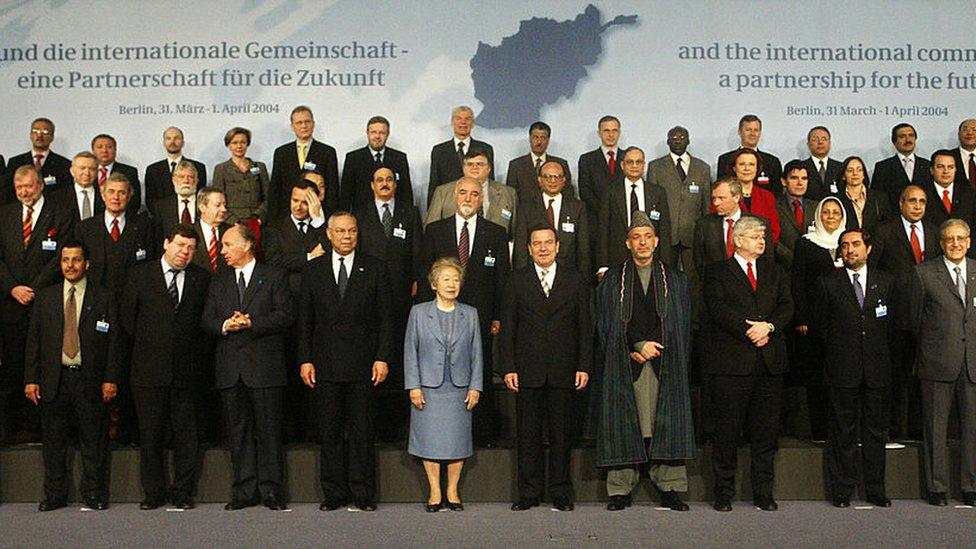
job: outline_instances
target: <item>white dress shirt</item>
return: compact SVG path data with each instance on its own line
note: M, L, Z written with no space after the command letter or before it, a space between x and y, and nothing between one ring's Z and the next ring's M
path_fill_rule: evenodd
M550 201L552 201L553 214L553 218L557 231L559 230L562 197L562 193L558 193L553 197L543 192L542 197L544 211L548 209Z
M943 260L949 273L950 278L954 287L957 285L955 270L957 267L961 269L960 275L965 283L967 280L967 262L965 257L957 264L953 262L943 255Z
M900 153L896 153L902 165L907 177L910 182L912 181L916 159L915 154L911 153L907 155L904 155Z
M941 202L943 198L943 192L948 190L948 198L951 204L953 199L954 185L954 181L950 182L948 186L944 187L935 182L932 183L936 191L937 199Z
M126 222L124 212L116 218L106 209L103 214L104 222L107 232L111 233L113 220L118 219L118 226L120 234L125 231L124 230Z
M174 276L176 277L176 281L178 300L182 300L183 291L185 280L184 269L176 269L167 262L164 255L160 260L161 267L163 271L166 287L168 288L171 283ZM172 270L175 272L170 272Z
M470 150L471 143L471 139L470 135L462 140L458 139L455 135L453 138L454 150L456 154L457 152L458 144L464 142L464 153L467 154Z
M352 272L352 267L355 255L355 250L351 251L348 255L342 256L337 252L333 250L331 256L333 270L333 274L336 284L338 283L340 263L339 259L344 258L345 269L348 277L351 278Z
M859 269L855 271L848 268L845 268L846 273L850 283L851 283L853 287L854 282L853 275L857 274L859 279L857 282L861 289L862 295L866 296L867 264L865 264Z
M177 204L177 218L181 220L184 207L183 199L188 201L186 205L189 211L191 222L195 222L197 218L196 195L194 194L187 197L183 197L178 195L176 196Z
M906 235L906 237L910 244L911 240L912 227L914 224L916 234L919 241L920 248L924 258L925 248L925 244L924 229L922 220L913 223L901 216L901 218Z
M969 162L971 157L976 156L976 150L972 151L969 151L961 147L958 148L962 164L962 168L966 176L966 179L969 179ZM976 157L972 160L976 161ZM957 167L958 172L959 167Z
M389 209L390 214L392 217L394 213L395 203L395 198L391 198L389 201L385 202L381 200L374 198L374 204L375 204L378 216L378 219L382 220L384 213L384 204L389 204Z
M758 281L758 274L757 263L758 259L748 260L744 258L736 251L733 256L739 265L743 272L748 278L748 267L747 263L751 263L754 278Z
M627 224L629 228L631 220L630 201L630 197L633 185L636 185L636 191L638 202L639 210L645 211L644 180L640 178L634 181L626 178L624 179L625 201L627 216Z
M554 261L546 270L545 278L543 275L543 268L537 263L533 262L537 275L541 289L543 278L551 294L553 286L557 265Z
M96 211L96 198L95 194L97 190L94 185L87 188L75 183L73 185L76 195L76 199L79 214L83 213L83 208L85 193L87 193L92 214Z

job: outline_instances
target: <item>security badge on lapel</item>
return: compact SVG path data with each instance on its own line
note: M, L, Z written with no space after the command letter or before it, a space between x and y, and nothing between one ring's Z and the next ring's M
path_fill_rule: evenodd
M43 181L45 186L49 186L54 185L57 183L56 177L52 175L51 175L44 177Z
M406 239L407 235L407 231L403 228L402 223L398 223L397 227L393 229L392 233L395 238Z
M875 308L875 314L876 318L882 318L887 316L887 306L883 303L881 299L879 299L876 307ZM871 289L873 289L877 286L872 285Z
M504 220L509 221L510 221L512 217L512 213L510 210L506 209L503 208L501 211L501 215Z
M693 181L688 185L688 189L691 194L700 194L700 188L698 184Z
M147 259L147 251L140 246L141 247L138 247L135 253L135 257L137 262L139 261L143 261Z
M52 228L47 234L47 238L41 242L41 247L43 251L57 251L57 243L54 239L58 232L56 228Z
M757 178L757 183L760 185L765 187L769 185L770 180L767 174L763 171L764 172L760 172L760 174Z
M561 227L562 232L569 233L575 233L575 223L571 219L569 215L566 215L565 220L562 222Z
M648 211L648 216L651 221L659 221L661 216L660 211L656 209L651 209L653 210Z
M109 333L110 325L104 318L97 321L95 327L96 331L100 333Z
M492 251L489 249L486 254L484 261L484 266L488 268L493 268L495 265L495 258L492 254Z
M311 171L315 171L317 167L317 165L316 164L312 162L306 161L303 166L303 169L306 170Z

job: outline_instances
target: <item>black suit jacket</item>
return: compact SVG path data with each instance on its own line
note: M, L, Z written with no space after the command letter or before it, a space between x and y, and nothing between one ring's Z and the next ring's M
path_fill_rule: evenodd
M268 218L289 215L291 185L300 178L303 167L298 165L298 150L296 141L292 141L275 148L273 159L273 169L269 185ZM340 200L340 183L338 169L337 152L332 146L313 139L306 154L306 164L310 163L315 164L315 170L323 176L325 183L325 198L322 205L329 211L336 211Z
M614 181L604 193L598 217L597 230L597 245L595 265L598 269L602 267L615 268L631 257L625 243L628 231L629 189L628 184L623 179ZM668 201L665 189L658 185L653 185L645 181L643 185L644 189L644 210L654 223L659 242L655 254L658 259L669 265L674 263L674 251L671 245L671 237L672 233ZM657 221L653 212L657 212Z
M172 181L172 176L168 159L163 159L147 166L145 173L145 198L147 205L153 204L156 200L175 197L175 193ZM197 171L197 191L207 186L207 169L203 163L184 157L183 160L192 163Z
M764 186L778 197L785 194L782 185L782 165L779 158L767 152L761 150L757 150L762 160L763 166L763 170L758 176L759 180L763 177L768 177L768 184L764 185L759 181L760 186ZM717 168L716 179L731 174L731 158L739 149L734 149L719 156L717 163Z
M961 184L972 187L966 177L966 169L964 164L968 163L968 158L964 162L958 146L952 150L956 165L955 182ZM11 163L14 161L11 158Z
M465 272L465 277L458 299L463 302L477 308L482 336L487 334L492 320L501 320L501 311L502 293L510 273L507 235L505 229L479 216L473 238L472 246ZM428 224L425 234L425 244L427 251L426 271L436 259L443 257L457 257L458 246L455 228L455 216ZM433 300L433 293L429 285L421 285L424 297L417 301ZM493 264L488 266L492 261L486 259L490 256L493 260Z
M24 249L22 237L23 223L21 202L0 206L0 291L3 295L0 305L0 316L4 323L17 323L24 319L31 306L20 305L9 293L16 286L25 284L37 292L61 279L57 249L44 251L42 241L52 240L58 249L62 242L73 234L73 224L71 216L57 201L45 198L43 206L33 227L28 246Z
M837 270L818 279L814 313L811 325L812 334L823 343L825 380L829 386L841 388L857 388L863 385L870 388L884 388L891 384L891 363L889 349L889 336L893 280L890 275L878 269L868 268L865 281L860 281L864 291L863 307L858 304L852 284L846 269ZM878 307L884 307L885 311L879 311Z
M372 374L372 366L375 361L390 362L394 344L392 307L386 279L386 267L382 261L362 253L356 253L351 266L347 266L349 277L345 295L340 297L332 265L331 252L309 262L302 279L302 296L298 311L298 338L297 363L314 363L317 380L336 382L369 381Z
M705 270L709 264L728 260L725 237L727 228L724 223L724 218L713 212L700 218L696 223L693 250L693 261L699 278L703 277ZM774 257L771 231L768 230L769 224L765 218L742 212L742 217L749 216L761 220L767 228L765 232L766 240L766 246L763 259Z
M422 225L419 210L410 202L403 202L397 199L392 214L393 234L387 239L375 202L371 201L361 206L355 212L358 223L358 252L381 260L385 263L388 278L384 281L394 302L407 305L413 300L410 292L413 282L418 281L418 286L427 282Z
M890 202L891 212L899 211L900 195L904 188L910 184L914 184L924 188L932 182L931 165L929 161L916 154L914 164L912 180L910 182L898 154L879 161L875 164L871 182L871 189L883 190L887 195Z
M90 282L115 292L121 292L128 277L129 270L138 263L150 261L157 257L158 249L149 218L142 214L136 215L127 212L125 226L117 242L112 242L110 234L106 227L103 215L94 216L76 225L75 231L76 237L87 247L89 254L88 258L91 264L87 275Z
M709 319L706 348L708 353L705 370L707 374L745 376L751 374L759 356L770 373L774 375L785 373L787 367L787 356L784 334L793 315L793 303L788 275L772 261L756 261L757 290L753 291L745 273L734 257L723 262L710 264L705 270L704 293ZM745 320L764 321L774 324L776 330L769 335L769 341L764 347L756 347L745 334L749 327Z
M461 162L453 138L438 144L431 149L430 162L430 175L427 190L427 209L430 205L435 191L439 185L457 180L463 176ZM490 168L491 168L489 178L493 180L495 176L494 155L493 147L488 143L471 138L469 146L465 149L466 153L472 148L479 149L487 154Z
M543 291L533 262L514 272L505 288L501 311L500 349L504 373L519 373L519 386L532 388L547 385L562 388L574 388L576 371L588 372L592 358L592 329L589 288L575 269L559 264L556 269L553 285L547 298Z
M339 206L346 211L352 211L367 203L372 203L374 198L371 186L375 164L372 150L367 146L347 153L343 165ZM393 170L397 185L395 198L398 203L413 204L414 200L407 155L400 151L386 147L383 153L383 164L390 166Z
M526 154L510 161L506 176L506 185L513 187L517 190L520 202L540 196L541 192L538 181L538 173L533 163L531 154ZM566 178L563 194L572 196L576 195L572 182L572 174L566 159L546 154L546 162L555 161L562 166Z
M878 226L873 237L872 250L868 258L869 266L878 268L889 274L894 280L894 287L891 298L893 305L889 315L895 329L906 330L912 329L909 312L910 288L915 275L915 262L908 234L905 230L901 217L899 216ZM919 223L922 228L923 261L941 257L942 253L938 228L923 219Z
M128 213L135 214L140 210L141 204L141 186L137 169L133 166L114 161L110 174L120 173L126 177L130 184L132 193L126 209Z
M859 224L857 218L852 201L847 196L844 183L837 183L838 192L829 194L838 198L846 210L847 228L863 228L871 232L880 224L890 219L892 215L890 208L890 200L884 191L872 188L867 190L867 199L862 212L863 224Z
M621 167L624 151L618 148L615 156L617 164L614 176L610 175L607 160L601 148L597 148L580 156L578 163L578 176L579 196L585 205L588 214L591 239L595 248L598 233L597 228L597 219L604 195L612 182L622 181L624 177Z
M819 174L819 168L811 156L803 161L803 165L807 168L808 178L808 188L805 197L818 201L830 194L830 185L835 182L842 166L841 162L829 157L826 168L826 178L822 180Z
M262 247L268 264L284 270L287 274L289 288L296 303L300 295L302 274L308 262L307 255L323 238L321 235L325 229L325 225L318 228L309 228L306 233L300 233L289 216L275 220L262 229Z
M232 388L239 380L250 388L267 388L283 386L287 383L285 341L285 332L292 326L294 319L293 302L282 270L257 262L245 292L243 307L238 305L238 292L234 269L228 268L216 273L211 282L201 322L203 329L217 338L214 356L215 382L216 389ZM250 315L252 325L250 329L222 334L222 324L238 310Z
M924 219L937 227L941 227L942 223L951 217L964 220L972 227L976 216L976 191L965 181L961 183L957 182L953 185L951 214L947 212L942 201L942 188L935 183L930 183L924 187L926 192L927 202Z
M199 388L204 381L203 374L209 366L204 361L207 338L201 328L200 323L211 277L209 272L191 263L183 271L183 290L180 296L179 306L175 309L168 290L160 260L153 260L134 266L130 271L120 303L120 324L132 343L131 385L142 387L161 387L170 385L185 388Z
M211 234L204 234L199 218L193 225L197 235L197 246L191 262L209 271L211 270L210 259L208 247L212 236ZM221 223L217 228L217 238L216 245L217 256L216 260L218 273L227 267L226 262L222 254L222 243L221 239L225 232L234 225L227 223Z
M10 158L7 164L6 171L3 178L3 184L0 190L0 203L7 204L17 201L13 186L13 177L16 170L20 167L26 165L33 165L34 161L32 150ZM50 151L41 171L42 179L51 176L55 178L57 188L72 184L73 179L70 173L71 161L65 157ZM45 189L51 189L52 185L45 184Z
M808 228L814 223L817 202L806 198L801 199L803 215L803 226L799 226L793 211L792 203L788 197L784 195L776 196L776 204L780 222L780 237L776 247L776 259L784 269L789 271L793 261L796 244L798 239L808 232Z
M81 220L81 212L76 197L76 193L73 180L69 185L53 188L44 194L58 203L71 214L74 223L78 224ZM94 217L101 217L105 208L104 202L96 185L92 186L92 213Z
M64 312L63 285L59 283L48 286L37 293L28 331L25 355L24 384L36 383L41 385L42 402L52 402L57 396L62 368ZM80 369L88 387L99 390L102 383L120 383L120 368L115 355L119 327L116 321L115 306L110 293L88 283L86 288L78 321L78 331L82 364ZM95 327L100 320L108 323L107 331L101 331Z
M564 193L558 219L556 223L560 247L558 258L560 264L577 269L585 282L591 280L593 275L591 258L589 221L585 205L580 200ZM548 223L547 210L544 206L545 200L539 192L538 196L520 202L514 232L513 262L516 269L520 269L531 262L527 247L529 240L529 231L536 225Z

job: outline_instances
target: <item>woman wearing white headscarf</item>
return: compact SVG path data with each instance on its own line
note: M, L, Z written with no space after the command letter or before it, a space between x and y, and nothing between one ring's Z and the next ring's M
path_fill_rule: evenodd
M794 356L800 364L795 364L806 389L812 440L821 441L826 439L827 417L827 394L823 384L822 349L808 334L809 316L817 279L821 276L843 266L837 251L840 234L846 229L847 218L844 206L837 197L829 196L819 202L814 217L814 229L797 240L792 269L792 291L795 305L794 324L797 332Z

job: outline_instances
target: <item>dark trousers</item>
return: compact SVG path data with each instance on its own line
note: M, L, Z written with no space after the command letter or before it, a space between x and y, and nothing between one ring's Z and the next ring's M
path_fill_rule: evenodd
M172 432L174 472L174 478L169 494L174 502L194 495L199 466L198 440L195 390L170 386L158 387L143 387L133 386L132 391L139 423L140 439L140 473L142 486L147 500L161 501L166 498L168 482L165 463L168 434Z
M47 501L65 501L67 497L67 446L71 424L76 422L82 463L82 475L81 492L84 498L107 499L107 471L109 455L106 406L102 403L101 385L85 379L86 375L79 369L62 368L60 384L55 399L47 403L42 399L41 405L44 476L44 494ZM42 398L47 388L41 387Z
M774 471L773 462L778 445L780 410L784 375L771 375L761 362L757 362L749 376L733 376L717 375L713 377L714 384L713 391L715 406L715 440L712 459L716 485L715 492L717 497L733 497L735 493L735 477L737 465L739 434L748 419L748 430L751 458L751 479L753 498L772 496Z
M344 503L351 498L358 504L375 503L376 485L374 437L375 389L370 381L342 382L331 382L319 380L315 388L318 413L320 453L320 480L325 502Z
M913 333L907 330L894 330L889 341L893 376L891 390L889 421L889 431L893 437L918 439L921 434L921 405L920 392L918 380L913 374L917 350L917 341Z
M571 448L571 431L573 423L573 388L558 388L546 385L542 387L530 388L522 386L516 396L517 431L518 439L518 493L521 500L540 501L545 490L545 475L543 455L543 429L547 419L549 427L549 457L548 461L549 479L549 494L553 501L571 500L573 496L573 487L570 474Z
M857 465L859 453L862 457L865 492L868 497L881 496L885 494L884 480L885 474L885 444L887 437L889 396L890 388L846 388L830 387L830 394L832 409L830 441L831 445L828 469L830 482L834 495L850 497L858 484ZM856 447L860 436L861 448Z
M19 323L5 323L2 327L3 355L0 371L0 444L11 438L19 431L26 431L36 434L40 432L40 414L30 401L24 398L24 356L28 323L26 317Z
M282 497L283 457L281 434L282 387L249 388L240 379L235 386L220 391L232 461L234 477L233 484L233 498L238 501L255 501L259 498Z
M793 357L797 360L800 371L800 379L805 389L811 438L817 440L826 440L830 424L830 397L828 389L824 383L823 356L822 348L810 336L797 333L794 339L794 352Z
M494 444L498 438L500 426L493 387L494 383L493 354L493 337L488 329L481 331L483 355L483 387L478 404L472 412L472 434L475 444L482 445L489 443Z

